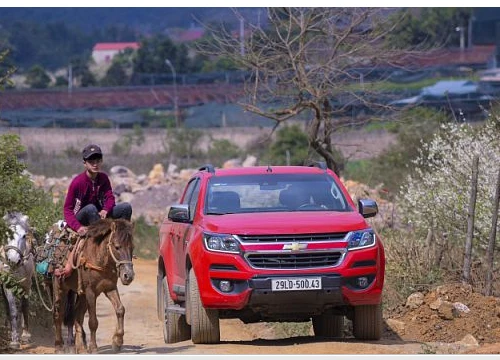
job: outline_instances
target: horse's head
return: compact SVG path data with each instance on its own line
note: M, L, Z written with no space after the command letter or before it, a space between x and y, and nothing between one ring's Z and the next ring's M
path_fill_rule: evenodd
M129 285L133 280L135 275L132 262L134 246L133 243L133 235L134 225L129 221L122 219L118 219L111 222L111 234L108 244L109 251L118 269L119 276L123 285Z
M30 252L30 247L27 241L27 236L29 231L28 216L16 212L7 214L3 218L7 223L11 232L7 245L4 248L6 260L13 265L19 265Z

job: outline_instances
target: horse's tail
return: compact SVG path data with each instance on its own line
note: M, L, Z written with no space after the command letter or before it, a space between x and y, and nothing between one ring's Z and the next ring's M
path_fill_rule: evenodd
M67 294L66 308L65 309L63 322L65 326L73 326L75 322L75 310L76 294L73 290L69 290Z

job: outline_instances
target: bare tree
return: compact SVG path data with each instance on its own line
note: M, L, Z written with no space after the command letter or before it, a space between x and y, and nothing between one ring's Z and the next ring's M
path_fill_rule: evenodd
M332 135L343 127L352 125L355 120L350 116L346 116L346 110L354 106L365 106L371 109L383 106L370 96L370 86L363 86L363 79L388 66L398 66L404 56L410 54L409 50L393 49L388 46L385 37L397 24L389 18L387 9L381 8L268 8L266 27L247 23L244 44L241 36L235 35L224 28L207 27L208 32L212 34L213 40L201 45L199 50L206 55L225 56L251 72L252 76L245 86L245 97L240 103L244 109L275 121L275 128L284 122L301 114L307 118L307 130L310 146L325 159L327 166L339 174L343 161L332 142Z

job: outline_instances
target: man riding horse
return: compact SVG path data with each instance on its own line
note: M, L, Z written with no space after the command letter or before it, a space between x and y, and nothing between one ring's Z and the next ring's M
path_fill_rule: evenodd
M76 176L72 181L68 190L64 205L64 218L69 228L76 232L83 237L87 232L87 226L95 222L100 219L108 218L117 219L122 218L130 221L132 213L132 209L130 204L126 202L116 204L110 180L107 174L100 171L102 165L103 157L102 150L98 145L90 144L85 147L82 151L83 164L85 171ZM73 249L69 254L64 268L55 270L54 275L65 278L71 275L73 268L75 250Z

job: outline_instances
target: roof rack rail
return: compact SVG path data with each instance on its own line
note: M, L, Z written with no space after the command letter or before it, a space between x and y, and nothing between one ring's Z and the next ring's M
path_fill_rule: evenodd
M215 169L213 165L211 164L206 164L202 166L197 170L202 171L207 171L214 174L215 173Z
M307 166L312 167L317 167L323 170L327 170L328 166L327 168L326 162L322 161L318 161L310 160Z

